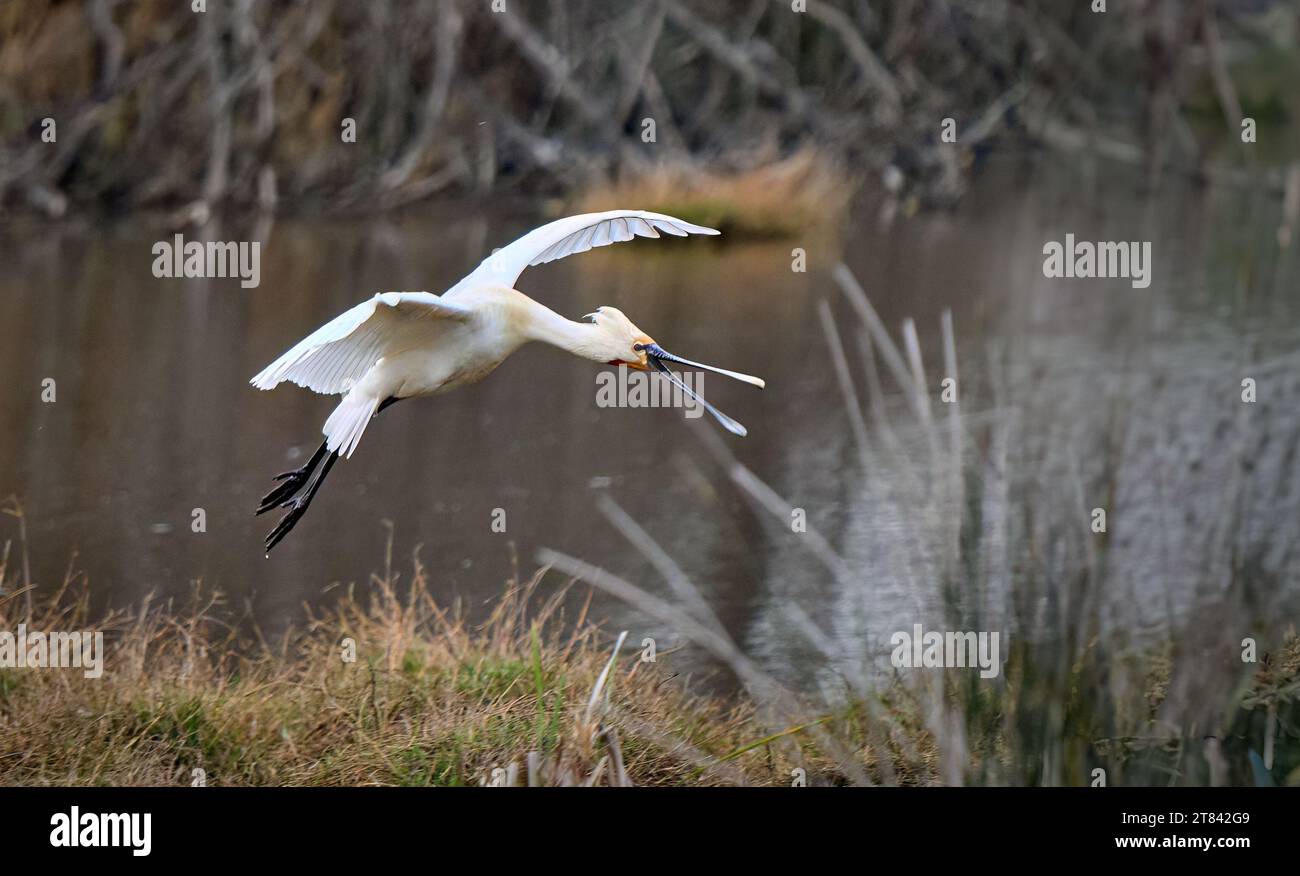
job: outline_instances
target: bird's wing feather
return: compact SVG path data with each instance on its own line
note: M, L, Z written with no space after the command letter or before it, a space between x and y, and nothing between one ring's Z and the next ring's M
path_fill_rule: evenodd
M637 236L658 238L661 232L681 238L690 234L713 235L720 234L717 230L696 225L664 214L635 210L615 210L578 215L557 220L532 231L483 260L477 268L447 292L448 297L464 289L490 282L512 287L526 267L541 264L608 244L630 240Z
M254 377L249 383L260 389L269 389L286 380L320 393L331 394L345 392L370 369L390 345L402 335L441 320L464 321L470 317L472 310L427 292L390 292L380 294L344 312L309 335Z

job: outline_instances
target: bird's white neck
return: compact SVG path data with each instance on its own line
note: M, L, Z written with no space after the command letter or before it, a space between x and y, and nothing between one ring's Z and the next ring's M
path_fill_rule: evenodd
M565 350L579 357L595 361L604 362L610 360L608 335L598 326L591 323L574 321L564 317L538 302L525 298L527 304L522 327L523 333L528 340L541 341Z

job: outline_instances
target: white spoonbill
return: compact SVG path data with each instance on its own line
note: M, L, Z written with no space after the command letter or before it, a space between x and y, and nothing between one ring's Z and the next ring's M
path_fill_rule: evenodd
M425 292L383 292L341 314L312 333L250 380L253 386L266 391L286 380L320 393L344 395L322 428L325 439L304 467L276 476L281 483L260 501L258 515L277 507L290 509L264 541L267 554L299 521L339 456L351 456L372 417L399 399L431 395L482 379L524 343L540 340L591 361L656 371L701 404L728 430L743 437L745 427L708 404L666 365L669 361L714 372L763 388L760 378L686 360L666 351L615 307L601 306L584 322L570 321L512 287L525 268L638 236L718 234L716 230L698 226L666 215L636 210L616 210L568 217L537 228L485 259L477 268L441 296Z

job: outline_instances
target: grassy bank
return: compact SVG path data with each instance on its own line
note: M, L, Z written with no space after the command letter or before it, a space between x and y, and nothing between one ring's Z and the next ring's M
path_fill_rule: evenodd
M626 641L614 660L615 642L581 613L564 618L559 593L540 599L541 571L527 582L511 582L484 623L472 626L433 602L418 561L407 575L388 574L341 596L336 606L275 646L231 633L218 600L158 604L91 622L84 591L71 584L34 601L31 620L15 564L1 565L0 630L104 630L107 645L102 678L87 678L80 669L0 668L0 784L119 785L283 785L637 785L790 784L800 768L811 783L943 784L943 731L936 732L934 677L915 685L903 677L781 730L770 730L780 699L727 702L691 695L674 676L671 654L643 663L639 645ZM1186 683L1166 653L1108 663L1100 653L1070 669L1064 689L1038 667L1052 664L1050 656L1013 648L1001 694L951 673L937 683L942 712L962 724L970 771L1000 783L1033 783L1035 739L1051 728L1044 714L1069 715L1061 744L1148 781L1163 773L1173 783L1248 783L1260 750L1280 767L1294 759L1295 702L1300 686L1300 643L1293 639L1245 681L1224 737L1208 742L1162 725L1159 715L1171 691ZM1143 715L1102 715L1103 708L1119 709L1114 680L1121 670L1140 674ZM1121 738L1106 737L1107 726L1144 728Z
M80 669L0 669L0 784L189 784L200 774L213 785L473 785L492 782L563 784L707 784L770 780L776 763L760 750L720 760L746 743L746 710L688 696L629 645L609 669L613 643L583 617L561 619L556 600L530 601L540 577L509 586L483 625L472 626L433 603L418 565L411 575L372 580L364 595L350 591L330 610L276 647L235 637L222 622L219 602L156 605L92 623L83 598L64 593L38 600L28 630L104 630L107 654L101 679L86 678ZM0 604L0 629L13 630L27 619L24 594L8 588Z

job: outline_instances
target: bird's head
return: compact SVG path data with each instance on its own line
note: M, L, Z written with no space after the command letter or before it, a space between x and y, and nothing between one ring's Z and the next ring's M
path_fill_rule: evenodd
M636 326L622 311L610 306L600 306L595 312L588 314L583 318L590 320L598 329L599 356L612 365L625 365L636 370L649 370L644 346L654 344L653 339Z
M612 365L625 365L632 369L657 372L699 403L726 428L735 434L743 436L747 433L743 425L719 411L683 382L671 369L668 363L675 363L723 375L762 388L766 385L761 378L708 365L683 358L666 351L652 338L640 329L618 309L608 306L602 306L586 317L600 329L602 353L600 357Z

